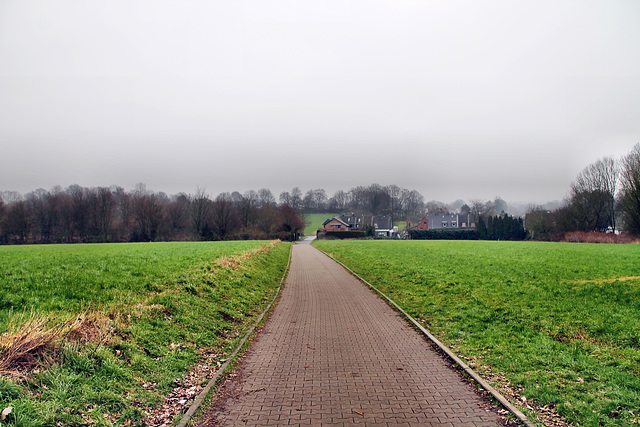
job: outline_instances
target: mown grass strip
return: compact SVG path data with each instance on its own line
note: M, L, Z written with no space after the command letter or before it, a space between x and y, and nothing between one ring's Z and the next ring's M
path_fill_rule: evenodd
M307 236L313 236L319 228L321 228L324 221L331 218L338 214L320 214L314 213L316 214L304 214L304 218L306 225L304 233Z
M232 362L236 361L238 356L252 335L263 320L265 316L272 308L279 296L283 284L290 268L292 254L290 249L287 265L280 280L278 288L270 302L241 340L231 355L228 356L226 361L221 365L217 371L191 405L177 425L177 427L185 427L200 408L212 389L221 379L228 369Z
M6 344L17 324L25 324L31 309L51 326L80 319L82 325L43 348L37 359L39 364L16 366L0 378L0 406L14 408L4 425L77 425L81 424L116 425L139 425L150 411L159 404L183 374L205 355L214 355L223 360L270 301L287 264L289 244L270 245L266 242L202 242L104 245L62 245L0 248L0 285L3 291L0 302L0 331ZM24 310L25 322L19 321Z
M510 390L520 409L531 419L543 424L563 419L581 425L627 425L639 422L637 410L640 404L640 282L633 278L639 275L640 246L557 244L522 242L404 242L353 241L349 242L318 242L314 244L339 259L396 301L412 316L424 323L429 330L504 394Z
M421 324L392 299L373 285L364 279L344 264L325 252L323 253L335 261L384 299L395 309L400 312L403 316L429 339L459 367L470 377L495 398L497 402L505 408L525 426L530 427L534 426L522 412L521 412L470 367L464 362L444 344L433 335Z

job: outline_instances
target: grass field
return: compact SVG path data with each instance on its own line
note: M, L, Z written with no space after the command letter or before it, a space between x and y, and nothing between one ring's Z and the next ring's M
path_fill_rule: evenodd
M413 316L426 324L430 330L495 386L506 393L527 414L541 424L549 424L559 416L577 425L632 425L640 422L640 245L599 245L525 242L321 241L313 244L333 255L395 300Z
M0 401L0 409L11 406L14 412L1 425L140 425L148 411L159 405L184 374L207 354L223 359L270 301L286 267L290 244L252 241L248 242L209 242L30 246L0 247ZM23 347L27 341L43 344L28 351Z
M304 234L307 236L313 236L319 228L321 228L325 220L332 218L338 214L311 213L313 214L304 214L304 218L306 225Z

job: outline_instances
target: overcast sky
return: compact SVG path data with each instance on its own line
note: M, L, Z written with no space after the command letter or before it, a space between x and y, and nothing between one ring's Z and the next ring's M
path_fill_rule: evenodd
M426 200L491 199L498 195L508 201L543 202L564 198L575 175L590 163L606 155L618 157L629 152L640 139L640 0L517 1L341 0L310 1L288 0L106 0L1 0L0 9L0 190L30 191L57 185L107 186L115 184L131 189L140 181L153 191L193 193L199 186L214 196L223 191L270 188L276 195L295 186L333 191L374 183L393 184L421 191Z

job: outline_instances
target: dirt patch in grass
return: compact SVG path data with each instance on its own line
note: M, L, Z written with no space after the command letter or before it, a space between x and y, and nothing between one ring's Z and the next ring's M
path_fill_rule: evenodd
M589 284L587 283L602 284L613 283L617 281L622 282L629 281L633 281L640 280L640 276L628 276L624 277L605 279L582 280L573 281L570 283L581 284Z

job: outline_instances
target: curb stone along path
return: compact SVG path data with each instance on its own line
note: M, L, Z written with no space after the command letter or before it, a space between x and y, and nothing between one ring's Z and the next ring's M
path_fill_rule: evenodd
M467 426L500 426L500 419L496 413L485 409L481 398L460 377L401 316L339 265L308 244L294 245L291 269L280 299L262 331L248 352L236 381L226 382L209 412L199 421L203 425L340 425L351 424L384 425Z

